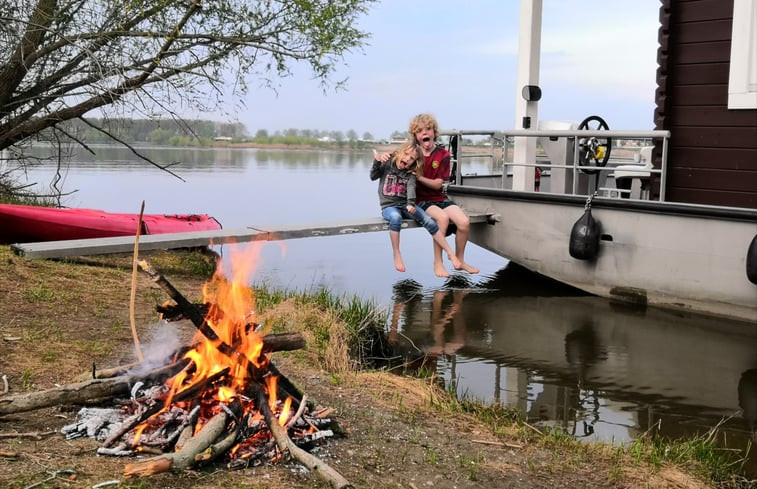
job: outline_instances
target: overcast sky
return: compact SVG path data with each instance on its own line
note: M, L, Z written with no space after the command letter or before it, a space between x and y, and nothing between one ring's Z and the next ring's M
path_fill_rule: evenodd
M258 129L281 130L289 128L369 132L376 138L387 138L393 130L406 130L410 117L420 112L433 112L443 129L475 129L498 130L515 128L515 104L520 0L382 0L359 25L372 36L363 52L349 55L339 77L349 76L347 91L323 93L306 69L295 69L295 77L284 79L277 94L268 89L253 90L246 99L246 109L237 111L238 121L244 123L253 136ZM538 110L539 119L577 121L594 114L602 116L612 129L653 130L653 120L659 0L544 0L540 81L543 94Z

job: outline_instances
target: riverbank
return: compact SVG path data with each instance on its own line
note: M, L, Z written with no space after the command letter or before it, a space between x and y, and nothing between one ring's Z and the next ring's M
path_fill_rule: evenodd
M213 147L218 148L252 149L301 150L324 150L370 152L374 149L379 152L390 152L396 150L400 145L400 143L359 143L359 145L351 145L348 143L341 145L334 143L325 143L321 145L301 144L263 143L246 142L242 143L222 142L214 142ZM463 153L484 153L491 150L491 146L482 146L464 145L462 148ZM501 152L501 148L496 149Z
M599 488L713 488L701 465L687 457L675 465L663 460L656 465L643 456L644 445L637 445L637 454L602 444L582 444L562 436L539 433L503 410L453 400L432 381L399 376L385 372L362 372L351 369L340 340L345 318L313 301L292 298L278 301L261 297L258 303L260 318L279 332L300 332L309 340L305 350L273 355L278 368L299 386L314 403L333 408L346 436L329 439L316 454L358 488L490 488L509 487L532 488L572 487ZM0 246L0 301L3 319L0 329L3 352L0 375L7 378L10 396L73 383L95 366L100 369L134 361L134 346L130 326L131 256L91 258L77 262L33 261L12 255L8 246ZM168 487L266 487L274 489L296 487L328 488L327 484L290 463L227 471L220 463L205 469L124 481L123 469L128 459L96 456L94 451L101 443L89 439L65 440L58 431L74 419L79 406L60 406L0 417L0 487L27 487L49 478L56 471L75 471L75 481L55 481L39 487L89 487L109 480L121 480L119 487L154 489ZM190 300L197 301L213 267L213 259L199 253L163 252L144 256ZM140 273L135 288L134 317L142 343L147 345L162 327L154 308L166 300L165 293Z

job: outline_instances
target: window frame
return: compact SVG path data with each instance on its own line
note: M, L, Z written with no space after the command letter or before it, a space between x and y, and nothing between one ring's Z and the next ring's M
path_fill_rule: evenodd
M732 31L728 90L728 109L757 109L757 0L734 0Z

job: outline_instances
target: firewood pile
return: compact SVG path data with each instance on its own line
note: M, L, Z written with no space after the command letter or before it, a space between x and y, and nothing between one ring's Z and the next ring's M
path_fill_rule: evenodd
M322 444L338 430L333 409L314 405L267 357L270 352L304 348L305 340L298 334L261 335L253 322L247 322L250 310L234 311L235 306L224 306L221 291L201 307L191 303L166 280L143 261L139 265L176 303L162 307L164 320L189 319L198 330L191 344L174 353L164 366L139 373L116 372L114 377L105 377L104 372L88 381L39 392L0 398L0 416L62 403L91 402L78 413L76 421L61 430L66 439L90 437L100 441L97 455L135 458L124 467L124 477L144 477L163 472L221 464L231 469L242 468L294 459L337 488L352 487L338 472L307 451ZM93 407L91 401L107 399Z

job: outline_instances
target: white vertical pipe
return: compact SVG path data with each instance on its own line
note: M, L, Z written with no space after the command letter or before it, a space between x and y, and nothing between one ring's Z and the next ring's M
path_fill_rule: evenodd
M539 79L540 48L542 11L542 0L521 0L520 13L518 59L516 96L515 107L515 129L522 129L524 117L530 118L530 129L538 129L538 113L537 108L538 102L534 101L528 102L522 97L522 88L527 85L538 85ZM514 143L513 190L534 191L535 167L524 167L517 164L530 163L535 163L536 138L532 137L516 137Z

